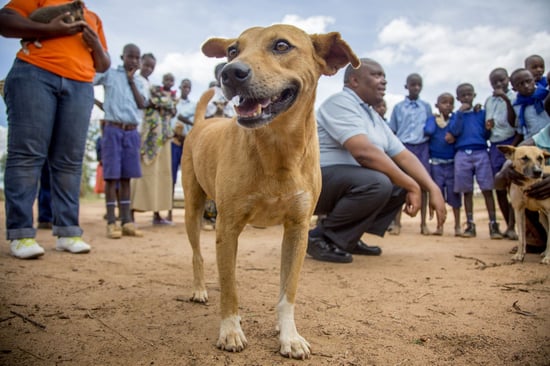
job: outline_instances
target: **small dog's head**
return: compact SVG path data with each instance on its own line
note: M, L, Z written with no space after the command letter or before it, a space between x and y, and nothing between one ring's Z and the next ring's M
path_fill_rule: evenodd
M215 101L213 102L216 107L216 110L213 116L216 117L224 117L224 112L226 107L228 103L228 101L224 101L220 100L219 101Z
M67 23L72 23L77 21L84 20L84 2L80 0L76 0L72 2L71 2L69 6L70 6L70 11L69 9L70 14L66 17L65 16L64 21Z
M542 179L547 158L550 158L550 153L547 152L535 146L520 146L516 147L509 145L497 145L498 149L505 155L507 159L511 161L514 169L519 173L532 180L538 180Z
M359 67L360 62L347 43L342 40L339 33L317 34L309 35L294 26L278 24L267 27L254 27L246 30L236 39L211 38L203 44L202 50L205 55L211 57L227 57L228 62L221 71L221 85L227 100L239 95L239 103L236 108L238 122L242 127L253 128L264 126L288 110L296 108L312 108L315 97L318 79L322 75L332 75L350 62L355 67Z

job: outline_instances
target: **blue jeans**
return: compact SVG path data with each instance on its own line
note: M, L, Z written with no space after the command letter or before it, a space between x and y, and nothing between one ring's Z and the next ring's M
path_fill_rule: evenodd
M38 184L45 161L49 162L51 177L51 197L53 213L53 235L65 237L82 236L82 230L79 226L79 198L82 167L89 121L94 100L92 83L82 82L66 79L20 60L15 61L5 81L5 97L8 119L8 151L4 181L5 189L6 235L8 240L35 237L36 231L33 227L33 203L36 197Z
M50 181L49 164L46 162L43 167L41 172L39 193L38 194L38 223L50 223L53 221L53 217L51 205L51 192Z
M172 142L171 143L171 154L172 160L171 169L173 184L174 186L177 182L177 176L178 170L181 164L181 160L183 151L183 144L181 145L177 145Z

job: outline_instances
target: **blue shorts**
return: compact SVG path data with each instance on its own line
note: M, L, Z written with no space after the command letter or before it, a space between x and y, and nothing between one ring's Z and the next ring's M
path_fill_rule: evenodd
M474 176L481 190L484 191L492 190L494 187L494 178L492 171L488 150L480 150L466 151L458 150L455 156L454 170L455 172L455 192L473 192Z
M499 145L511 145L515 137L514 135L508 139L498 142L491 142L491 145L489 151L490 158L493 175L496 175L501 169L506 160L504 154L496 147Z
M141 177L140 152L141 140L139 132L135 130L126 131L117 127L106 125L103 132L103 136L101 140L102 144L102 157L104 180L113 180L135 178Z
M171 143L171 149L172 163L171 170L172 174L173 184L176 184L177 178L177 173L181 163L181 159L183 150L183 143L182 145L178 145L173 143Z
M417 157L425 168L427 172L430 172L429 155L429 142L423 142L425 143L415 144L409 144L405 143L404 146Z
M431 165L431 175L433 180L437 184L441 191L445 200L451 207L456 208L460 208L462 204L462 199L461 194L454 191L454 163L446 163L434 165Z

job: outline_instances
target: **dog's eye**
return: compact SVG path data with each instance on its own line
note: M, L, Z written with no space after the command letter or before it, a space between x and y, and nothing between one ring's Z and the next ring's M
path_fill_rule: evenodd
M278 53L285 53L289 51L293 47L285 40L277 40L274 44L274 51Z
M523 156L521 159L524 163L528 163L530 159L529 158L528 156Z
M237 47L233 46L232 46L228 48L227 53L227 57L229 61L236 57L238 54L238 52Z

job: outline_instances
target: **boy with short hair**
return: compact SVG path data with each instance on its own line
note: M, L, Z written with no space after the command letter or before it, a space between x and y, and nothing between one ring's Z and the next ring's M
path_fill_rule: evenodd
M116 69L110 69L104 73L95 75L94 85L104 85L105 95L103 106L105 113L105 119L102 141L102 156L105 184L105 193L107 212L107 238L119 239L122 235L133 236L142 236L141 231L137 230L131 216L130 203L130 178L141 178L140 155L141 138L137 128L142 115L140 109L145 109L147 98L147 93L144 86L137 77L136 73L140 65L140 50L135 44L126 44L123 49L121 58L124 64ZM115 208L117 204L116 190L118 185L119 192L119 210L122 227L116 224Z
M476 237L476 230L473 215L473 201L474 175L484 197L489 219L489 231L491 239L502 239L496 219L495 205L493 196L494 178L487 148L487 141L490 136L490 132L485 126L485 111L479 106L473 107L473 102L476 95L473 85L469 83L462 83L456 88L457 100L461 102L461 106L451 119L449 130L450 138L454 137L456 150L455 159L455 191L463 193L464 197L464 204L467 220L466 227L461 237Z
M498 145L513 145L516 136L515 127L515 122L516 116L512 104L515 99L515 94L509 88L509 77L506 69L498 67L492 70L489 76L489 80L493 89L493 94L487 98L485 103L486 119L486 129L490 130L490 146L489 153L493 174L496 175L501 169L506 160L505 156L497 148ZM503 235L510 240L517 240L517 235L515 231L515 215L508 198L507 190L496 189L497 200L502 214L507 224L507 228Z
M516 115L516 123L518 136L515 141L515 144L532 137L550 123L550 117L544 108L544 102L549 93L548 89L536 87L535 79L530 71L524 68L519 68L514 71L510 77L513 89L517 92L516 98L513 105Z
M389 125L392 130L409 151L411 151L421 162L428 172L430 171L429 160L429 156L428 137L424 135L424 127L428 118L432 115L431 108L429 104L419 98L423 83L421 76L415 72L407 76L405 87L408 91L408 96L402 101L395 105L390 118ZM422 190L421 219L421 232L424 236L430 234L426 224L427 206L427 193ZM401 209L397 214L389 232L395 235L399 234L401 223Z
M541 56L534 54L536 55L531 55L527 57L524 61L524 68L530 71L534 78L537 87L548 88L548 81L544 74L545 68L545 64L544 60Z
M424 132L429 138L429 144L431 176L439 187L447 203L452 206L455 224L455 236L461 236L460 217L460 208L462 204L462 198L461 194L454 191L454 158L455 152L454 139L447 137L450 119L454 106L454 97L449 93L443 93L438 96L437 102L435 105L439 112L439 115L433 115L429 117L424 128ZM443 235L443 225L437 227L436 231L431 234L435 235Z

